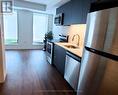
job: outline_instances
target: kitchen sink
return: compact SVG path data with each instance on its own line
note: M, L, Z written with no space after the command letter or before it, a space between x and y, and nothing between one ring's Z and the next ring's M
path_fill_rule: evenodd
M66 47L71 49L75 49L79 48L79 47L72 45L63 45Z

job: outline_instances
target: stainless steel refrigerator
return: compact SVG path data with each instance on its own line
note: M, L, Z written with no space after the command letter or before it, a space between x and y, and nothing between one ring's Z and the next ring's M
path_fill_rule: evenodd
M80 73L80 75L78 85L78 89L77 94L80 95L118 95L118 7L114 7L116 8L113 8L97 11L89 13L87 19L87 29L85 38L85 42L84 44L85 46L82 58Z

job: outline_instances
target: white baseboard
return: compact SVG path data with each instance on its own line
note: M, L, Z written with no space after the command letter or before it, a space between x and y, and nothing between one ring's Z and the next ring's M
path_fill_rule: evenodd
M24 46L12 45L7 45L6 44L5 49L40 49L38 50L43 49L44 45L40 45L28 46Z

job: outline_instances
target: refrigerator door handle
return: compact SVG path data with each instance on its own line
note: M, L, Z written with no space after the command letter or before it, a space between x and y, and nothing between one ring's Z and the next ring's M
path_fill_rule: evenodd
M101 51L95 49L85 46L85 48L86 50L99 55L103 56L107 58L109 58L113 60L118 61L118 56L116 55L115 55Z

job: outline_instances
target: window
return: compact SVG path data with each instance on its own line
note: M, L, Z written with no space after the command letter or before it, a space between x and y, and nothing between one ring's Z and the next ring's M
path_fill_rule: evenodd
M12 13L14 14L8 14L4 15L4 34L5 38L4 36L5 40L5 44L8 45L13 45L18 43L18 38L17 25L17 12Z
M47 33L48 27L48 15L44 14L42 14L34 13L33 16L33 44L38 44L43 43L43 40L45 36L46 31Z

